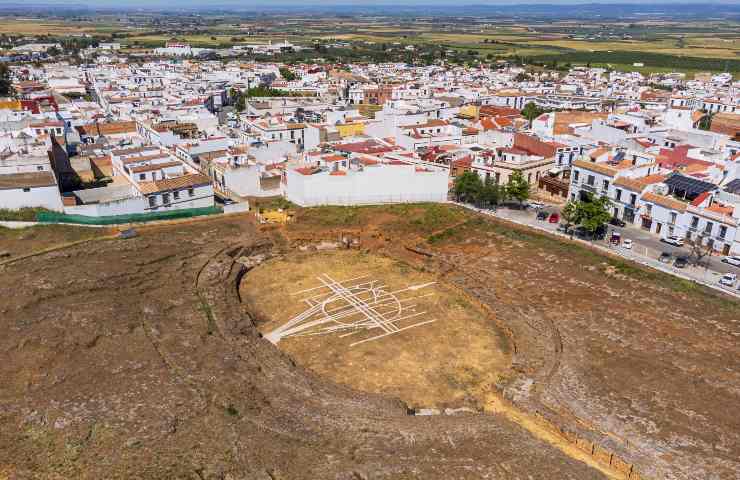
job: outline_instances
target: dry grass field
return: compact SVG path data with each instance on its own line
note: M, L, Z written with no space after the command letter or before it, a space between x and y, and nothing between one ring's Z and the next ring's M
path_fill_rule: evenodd
M0 367L0 470L18 478L256 478L375 478L379 479L456 478L538 479L624 479L631 469L652 480L732 479L740 472L740 425L735 410L740 398L738 302L695 285L571 243L444 205L402 205L381 207L299 209L294 224L256 228L244 215L141 228L138 238L88 242L1 264ZM309 278L328 269L338 277L370 270L392 286L437 280L427 306L439 321L350 348L339 338L284 337L276 346L260 335L302 308L283 297L312 283ZM481 414L409 416L407 406L452 406L483 406ZM311 246L332 244L343 234L359 239L360 250L317 253ZM70 238L60 231L44 239L46 247Z
M408 303L419 316L404 322L404 326L432 319L436 321L355 346L349 344L377 335L379 330L363 331L356 335L342 337L338 334L284 338L277 345L300 364L339 383L364 391L398 397L412 407L463 406L482 408L486 398L493 387L509 369L511 353L508 341L489 313L444 283L436 282L411 296L428 295ZM300 297L290 293L317 286L317 275L328 274L336 280L350 279L363 275L380 280L391 291L438 281L435 276L386 257L354 251L304 253L267 262L249 273L242 285L242 298L247 299L265 322L257 325L264 335L307 309Z

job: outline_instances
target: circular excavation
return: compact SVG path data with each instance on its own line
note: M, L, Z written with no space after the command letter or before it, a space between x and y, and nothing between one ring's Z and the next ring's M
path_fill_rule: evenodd
M305 252L270 260L250 271L241 282L241 295L253 313L261 333L301 365L336 382L359 390L398 397L412 407L479 407L484 404L495 383L510 370L511 358L508 340L489 313L459 291L441 282L434 276L397 261L378 255L356 251L333 251L329 252Z

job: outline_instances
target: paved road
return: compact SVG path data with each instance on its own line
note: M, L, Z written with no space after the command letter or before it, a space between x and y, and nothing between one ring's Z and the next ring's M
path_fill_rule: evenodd
M641 259L656 260L662 252L670 252L675 257L681 255L688 255L690 250L686 247L677 247L661 242L658 237L635 226L615 227L610 225L606 239L595 242L605 246L609 246L608 239L612 231L618 231L624 240L628 238L633 240L633 248L631 252L625 252L622 247L610 247L617 249L632 258ZM689 266L680 270L667 263L663 265L671 270L717 285L719 278L725 273L736 273L740 277L740 267L733 266L721 262L721 257L714 257L708 259L708 267L699 267ZM536 211L500 208L496 211L496 216L531 225L553 231L557 230L558 224L552 224L546 221L537 221L536 216ZM544 210L550 212L560 211L556 206L546 206ZM738 288L737 283L733 290Z

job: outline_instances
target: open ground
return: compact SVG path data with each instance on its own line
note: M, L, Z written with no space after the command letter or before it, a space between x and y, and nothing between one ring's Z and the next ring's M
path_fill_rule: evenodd
M175 225L141 228L138 238L94 240L0 265L3 274L0 362L0 472L22 478L368 478L574 478L626 478L623 462L646 479L733 479L740 473L740 424L734 409L740 402L739 304L721 294L552 238L447 206L412 206L300 209L293 224L259 231L246 216L209 219ZM305 276L296 265L304 255L310 258L364 255L387 272L389 282L401 282L392 268L404 266L421 280L433 279L454 298L456 292L489 315L471 317L471 323L491 317L510 341L511 367L486 393L479 389L483 413L414 417L396 395L416 395L392 376L382 394L360 392L351 381L337 383L350 348L333 348L334 363L317 358L320 368L304 368L300 350L286 355L259 334L260 325L290 317L292 306L262 308L246 296L262 287L249 284L254 280L275 282L269 274ZM336 241L343 234L360 239L360 252L316 253L316 247ZM467 405L465 397L439 396L450 407ZM588 453L573 447L573 437L596 444ZM430 352L446 355L451 349L431 345ZM391 342L368 342L380 353ZM274 309L281 319L261 317ZM366 390L383 391L379 380ZM445 344L444 334L429 340Z
M548 22L508 18L495 21L431 21L425 18L403 19L388 17L267 17L247 20L235 17L230 21L218 16L200 18L195 26L191 17L181 18L182 28L174 21L165 26L145 16L130 24L110 15L96 18L66 20L5 17L0 22L0 35L47 35L61 40L66 35L90 34L102 40L115 40L132 51L162 46L171 39L185 41L196 47L225 48L235 45L287 40L298 45L312 47L317 43L327 44L338 40L351 41L350 45L331 52L332 58L343 57L349 61L368 61L361 53L368 49L376 54L381 45L389 48L413 45L418 47L411 59L419 59L427 55L440 56L439 50L447 50L446 61L454 61L456 56L468 62L476 60L484 62L521 57L530 62L596 66L643 73L721 71L740 72L740 44L739 23L731 20L679 21L636 20L628 22L614 20L592 21L555 20ZM314 61L318 55L303 54L287 59L293 61Z
M363 275L368 276L356 282L376 280L387 286L389 292L411 287L424 286L400 297L405 306L415 306L407 315L415 315L402 324L409 329L375 340L367 341L383 331L376 329L349 336L334 334L289 337L281 340L278 345L300 364L335 381L363 391L379 393L399 398L412 407L461 407L482 408L492 388L510 368L511 350L505 335L486 311L476 305L459 292L437 282L436 277L389 258L356 251L302 253L264 263L248 274L242 286L242 299L252 305L259 330L265 335L307 309L300 297L289 293L317 287L317 276L327 274L335 279L353 279ZM419 323L433 320L432 323L411 327ZM364 339L363 344L351 345Z

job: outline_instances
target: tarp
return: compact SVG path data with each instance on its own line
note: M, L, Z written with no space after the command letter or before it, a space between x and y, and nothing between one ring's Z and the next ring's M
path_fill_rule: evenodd
M36 221L46 223L68 223L88 225L111 225L133 223L139 223L155 221L195 217L222 213L221 209L215 206L210 207L181 209L159 212L96 217L61 213L57 212L38 212Z

